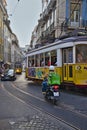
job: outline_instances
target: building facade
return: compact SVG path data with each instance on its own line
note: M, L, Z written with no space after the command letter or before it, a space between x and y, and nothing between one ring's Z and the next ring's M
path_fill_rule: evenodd
M9 64L10 66L11 62L11 33L12 33L11 29L9 25L10 25L10 21L6 19L5 21L4 19L4 61L3 59L4 63L5 64Z
M87 8L87 0L78 0L80 1L76 0L66 0L66 21L69 27L74 28L74 29L77 28L85 28L87 25L87 16L86 12Z
M4 17L5 17L7 13L6 8L6 1L4 0L0 0L0 62L3 62L4 58Z
M22 54L23 55L20 47L19 44L17 37L13 32L11 35L11 43L12 41L11 48L11 67L14 68L15 68L15 64L16 62L20 62L21 64L22 60L22 56L23 58Z
M42 46L49 44L53 42L57 39L58 39L70 36L77 35L78 35L79 31L80 33L84 33L87 29L87 16L86 12L87 8L87 0L42 0L42 11L40 15L40 20L39 18L38 23L35 34L36 34L36 46L34 42L34 45L36 48ZM31 37L32 41L32 45L33 44L33 40Z
M21 50L19 44L19 42L16 35L14 34L13 33L11 29L10 24L9 18L6 7L7 5L6 0L0 0L0 68L4 63L4 66L9 67L9 66L14 68L14 65L16 61L20 61L21 63L22 55Z

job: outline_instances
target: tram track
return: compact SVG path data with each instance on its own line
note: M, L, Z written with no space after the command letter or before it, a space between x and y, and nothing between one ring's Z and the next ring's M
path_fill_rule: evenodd
M67 110L75 113L79 115L87 118L87 115L80 112L76 110L75 109L73 106L66 104L62 102L60 103L55 107L62 108L63 108ZM17 87L15 87L17 86L12 83L12 86L19 91L25 94L33 97L43 102L47 102L46 101L45 99L41 99L41 98L36 96L29 92L27 92Z
M63 102L59 102L58 105L55 106L56 108L61 109L67 110L76 114L79 116L81 116L87 118L87 115L82 113L80 112L82 111L75 110L75 108L73 106L66 104ZM11 83L12 87L14 88L23 94L28 95L26 96L30 96L42 102L48 102L46 100L36 96L29 92L27 92L21 89L15 85L16 84Z
M45 110L39 106L35 104L36 105L32 104L33 103L29 101L28 103L24 100L20 98L16 95L15 95L11 92L3 85L2 84L2 88L11 96L12 96L24 104L25 104L29 107L30 107L35 110L39 112L43 112L50 117L54 118L56 121L59 121L69 126L75 130L81 130L79 128L75 126L70 123L67 122L61 118L58 117L48 111ZM12 83L11 84L15 90L16 89L18 91L19 91L23 94L25 94L29 96L33 96L31 97L35 98L39 100L40 99L40 101L45 102L47 102L43 99L41 99L38 97L37 96L30 94L32 93L28 93L22 90ZM75 113L78 114L81 116L84 116L85 118L85 115L80 113ZM60 108L61 110L62 106L55 106L53 107ZM70 109L69 111L71 111Z
M7 90L4 85L1 85L4 91L5 91L11 96L19 101L25 105L28 105L26 106L30 107L35 110L39 112L44 113L50 117L48 118L52 118L56 120L56 121L60 121L61 122L65 125L66 125L70 127L74 130L79 130L81 129L69 123L62 119L47 111L41 108L39 108L41 107L37 105L37 106L33 104L31 103L33 102L28 102L28 103L22 99L21 99ZM22 91L21 91L22 93L24 92ZM19 90L18 87L17 89ZM24 93L25 95L25 92ZM30 95L31 95L31 94L30 93ZM35 96L34 95L34 97L35 97Z

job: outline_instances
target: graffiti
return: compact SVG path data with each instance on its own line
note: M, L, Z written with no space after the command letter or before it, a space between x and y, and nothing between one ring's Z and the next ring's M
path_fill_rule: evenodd
M48 70L45 68L29 68L28 71L28 76L38 78L38 79L45 78L43 77L47 74Z
M42 78L43 76L42 77L43 73L42 69L38 68L37 67L36 74L37 78Z
M29 68L28 73L29 76L36 77L36 72L35 68Z

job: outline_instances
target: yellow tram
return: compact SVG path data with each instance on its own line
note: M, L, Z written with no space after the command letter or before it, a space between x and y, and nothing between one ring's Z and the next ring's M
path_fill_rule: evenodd
M17 74L21 74L22 72L22 64L20 62L16 62L15 65L15 73Z
M83 89L86 88L87 90L87 36L77 36L75 37L71 37L56 41L56 42L49 44L45 46L40 47L30 51L29 52L26 56L27 62L26 72L26 76L28 79L35 80L43 80L44 76L48 73L49 73L49 69L48 68L50 64L55 66L55 71L60 75L61 79L61 86L71 88L71 87L75 88L79 88Z

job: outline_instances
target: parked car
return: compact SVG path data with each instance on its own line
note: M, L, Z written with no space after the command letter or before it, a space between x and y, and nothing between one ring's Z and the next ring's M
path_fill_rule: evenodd
M12 69L7 70L9 71L4 72L1 76L1 81L14 81L16 79L16 75L14 70Z

